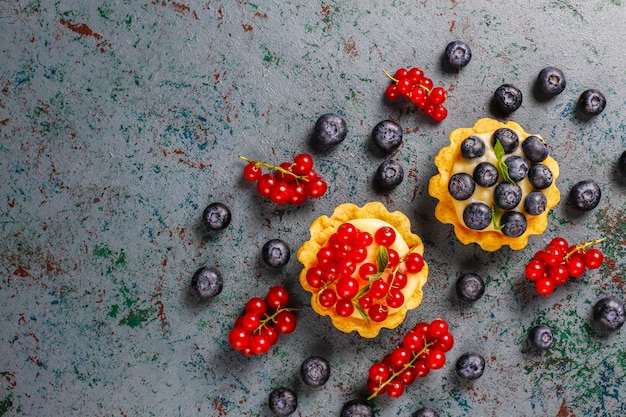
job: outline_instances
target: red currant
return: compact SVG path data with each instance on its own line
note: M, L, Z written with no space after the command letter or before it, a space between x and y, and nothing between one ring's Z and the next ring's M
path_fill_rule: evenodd
M295 314L291 311L286 310L282 310L274 317L275 327L277 332L281 334L287 334L292 333L295 329L297 324L297 320Z
M240 327L235 327L230 331L229 336L229 342L232 347L236 350L242 350L248 347L250 340L251 336L250 332Z
M359 267L358 274L360 278L366 281L369 281L369 276L377 273L377 267L375 264L371 263L364 263Z
M567 262L567 266L569 271L569 276L576 278L582 276L586 269L585 264L583 260L580 256L570 257Z
M385 392L392 398L399 398L404 392L404 385L401 380L395 379L389 383L385 388Z
M246 303L245 308L246 313L254 313L260 316L264 316L267 310L267 305L264 299L257 297L253 297Z
M406 76L410 81L413 85L419 84L422 79L424 75L424 73L422 69L415 67L413 68L412 68L407 72Z
M368 254L367 248L361 246L357 246L352 249L352 256L354 261L358 263L362 262L367 258Z
M379 362L372 365L369 370L369 378L378 384L385 382L389 377L391 373L389 366L381 362Z
M381 299L386 296L389 290L389 286L382 278L378 278L371 283L369 292L372 297L376 299Z
M294 174L291 170L292 168L292 164L288 162L284 162L279 165L281 169L276 172L276 176L279 181L282 181L286 183L292 183L296 181L296 177Z
M441 87L434 87L430 93L429 97L431 102L436 105L441 104L446 100L447 94L445 89Z
M346 300L350 300L355 297L359 290L359 285L357 279L352 277L343 277L338 280L336 286L337 295L342 299Z
M558 265L552 266L548 268L546 275L555 285L559 286L564 284L568 281L569 277L569 271L563 263Z
M584 262L586 267L590 269L596 269L598 268L603 264L604 256L600 250L595 248L591 248L584 253Z
M298 155L294 159L294 163L291 169L294 173L298 175L303 176L307 175L313 167L313 159L309 154L303 153Z
M552 246L561 248L562 250L567 252L569 247L567 240L561 237L554 237L550 242L548 246Z
M412 252L407 255L407 257L405 261L405 265L407 272L412 274L420 272L423 268L424 264L424 260L421 254L414 252Z
M394 78L397 80L407 77L408 73L407 69L403 68L399 68L395 73L393 77Z
M405 348L412 352L416 352L420 350L424 347L424 343L423 336L419 335L416 331L410 331L404 336L402 344Z
M360 247L366 247L372 244L373 243L373 239L372 235L368 232L364 231L361 231L358 235L357 241L357 245Z
M415 381L417 377L415 370L413 367L409 367L404 370L398 375L398 378L405 386L410 385L415 382Z
M257 191L262 197L269 198L271 194L273 187L277 180L275 176L271 174L267 173L262 175L257 182Z
M286 289L280 286L275 286L270 288L268 292L266 297L266 301L269 307L277 310L277 309L286 307L289 301L289 295Z
M408 95L410 92L412 88L411 81L407 78L400 78L402 79L398 79L397 85L399 93L404 96Z
M433 344L432 349L441 350L439 351L446 352L448 351L452 348L454 343L454 339L451 333L448 332L437 338L437 341Z
M447 118L448 112L447 108L443 105L439 105L439 106L435 108L432 114L432 118L436 121L438 122L442 121Z
M399 271L394 274L391 283L390 281L390 286L394 289L398 289L398 290L402 289L406 286L408 282L408 278L407 275Z
M391 308L400 308L404 303L405 298L403 293L399 290L395 288L390 288L385 300L386 305Z
M367 294L365 294L358 299L359 306L364 310L368 310L373 304L374 299L371 295Z
M290 193L289 203L295 206L301 205L305 202L307 198L306 185L300 182L298 182L292 185L291 194Z
M273 325L266 324L262 329L261 332L265 337L268 341L270 345L271 346L275 345L278 341L279 335L278 331L275 329Z
M387 266L390 267L394 267L399 264L400 258L398 252L393 249L389 248L388 249L387 251L388 255L388 261Z
M355 226L350 223L342 223L337 229L336 234L339 242L346 244L352 244L356 239L359 232Z
M262 168L258 165L253 162L249 162L244 168L243 175L246 180L253 182L257 181L262 175Z
M325 180L319 177L317 177L308 181L306 187L308 196L312 198L318 198L322 196L326 193L327 189L327 184Z
M385 94L386 98L390 100L395 100L399 98L400 97L400 93L396 84L390 84L386 89Z
M532 281L535 281L543 276L545 272L545 268L543 262L536 260L531 260L527 265L525 269L525 274L528 279Z
M250 342L248 347L252 353L257 355L260 354L266 354L271 346L268 340L265 335L261 333L258 333L251 336Z
M400 370L412 360L412 356L410 351L402 347L396 347L391 354L391 363L392 367L396 370Z
M535 285L536 291L539 295L544 296L550 295L554 290L555 288L553 281L546 277L542 277L535 281Z
M448 323L441 319L437 319L432 322L428 328L428 332L427 335L434 339L436 339L448 332Z
M242 320L241 327L245 330L252 332L257 330L260 325L261 321L261 315L254 313L245 313Z
M354 306L350 300L343 299L339 299L336 304L335 307L337 314L341 317L348 317L352 315L354 311Z
M544 263L550 266L554 266L559 264L564 260L565 251L561 248L557 246L549 246L544 252L543 259Z
M433 88L433 80L427 77L423 77L420 82L420 85L424 87L427 91L431 91Z
M374 239L376 243L382 246L388 247L394 243L396 237L396 231L391 227L387 226L383 226L375 232Z
M373 304L368 310L368 315L371 320L375 322L380 322L384 321L387 317L388 316L388 312L386 307L381 305L382 304Z
M439 369L444 366L446 358L443 352L435 349L431 349L426 359L426 365L429 369L434 370Z
M318 301L320 305L327 308L331 307L335 304L337 300L337 296L336 292L332 289L331 288L327 288L318 293Z
M269 196L272 201L277 204L284 204L288 203L291 197L291 188L286 182L282 181L277 181L272 187L270 191L270 195Z
M430 369L427 365L425 359L420 359L416 361L415 362L413 367L417 377L420 378L426 377L429 373Z

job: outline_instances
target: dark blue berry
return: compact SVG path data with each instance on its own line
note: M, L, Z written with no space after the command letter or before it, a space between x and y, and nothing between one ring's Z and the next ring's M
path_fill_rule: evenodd
M462 378L470 380L476 379L482 376L485 368L485 360L480 354L472 352L468 352L461 355L458 359L456 363L456 371L458 375Z
M446 46L445 53L446 58L448 63L452 68L459 69L464 67L470 62L472 55L471 50L468 44L460 40L456 40L451 42Z
M466 173L457 173L452 176L449 181L448 188L450 194L454 199L459 200L465 200L471 197L474 192L475 188L475 184L474 180L472 176Z
M553 333L551 328L545 325L538 325L529 330L529 341L532 347L539 350L543 350L547 349L551 347L554 341Z
M287 264L290 258L290 249L286 242L280 239L272 239L265 243L262 249L262 258L265 263L269 266L273 267L278 268L282 267Z
M578 105L577 110L583 115L589 117L595 116L601 113L605 109L606 103L606 99L604 95L599 90L595 89L588 89L583 92L580 96L578 101Z
M296 393L291 390L287 388L282 387L274 390L270 393L269 400L269 407L272 412L277 416L286 416L290 415L295 412L298 406Z
M618 168L621 173L625 176L626 176L626 151L624 151L620 156L618 160Z
M503 84L495 90L493 97L493 104L496 109L497 110L502 113L509 114L515 111L521 106L523 97L521 91L516 87L510 84Z
M340 417L373 417L374 415L373 410L367 401L356 399L346 402L343 406L341 412Z
M527 159L531 162L536 163L541 162L545 160L549 154L548 146L537 136L531 135L526 138L522 143L522 149Z
M374 178L377 184L382 188L386 190L392 189L398 185L403 181L404 175L404 170L402 166L398 161L392 159L383 161L377 170Z
M569 198L570 196L570 202L577 208L583 210L592 210L598 205L601 197L601 192L600 188L596 182L592 180L584 180L575 184L570 191Z
M415 411L411 416L412 417L439 417L439 414L433 409L428 407L424 407Z
M330 366L327 360L318 356L313 356L308 358L302 363L300 371L301 377L304 383L310 386L318 387L324 385L328 380L330 376Z
M533 215L537 215L542 214L546 210L547 202L547 198L542 192L538 191L531 191L524 200L524 209L528 214Z
M521 213L516 211L508 211L501 216L500 223L502 233L507 236L515 238L520 236L526 231L527 227L527 220L525 216Z
M497 183L499 174L496 166L488 162L482 162L476 166L473 172L473 178L477 185L484 187L491 187Z
M231 214L230 210L227 206L222 203L217 202L211 204L204 210L202 218L205 225L209 230L220 230L226 228L230 224L231 220Z
M549 97L555 96L561 93L566 88L566 79L563 71L555 67L549 66L540 71L537 78L537 85L542 96Z
M528 174L528 178L533 187L540 190L547 188L553 183L553 175L550 169L546 165L542 164L537 164L530 167Z
M510 179L516 182L520 181L526 177L528 173L529 169L528 162L523 158L519 156L513 155L506 158L505 163Z
M497 185L494 192L494 203L499 207L505 210L510 210L516 207L520 203L523 196L522 190L520 186L516 184L512 184L507 182L504 182Z
M622 326L626 320L626 315L623 302L612 296L608 296L597 301L593 308L593 321L604 330L614 331L622 327Z
M214 268L205 266L197 270L194 274L191 281L191 291L195 297L202 301L208 300L218 295L223 290L223 277L219 270Z
M491 223L492 219L492 213L490 207L484 203L480 202L472 202L466 206L463 212L463 219L466 226L471 229L476 230L481 230L486 228Z
M519 137L517 133L513 130L509 128L500 128L495 131L492 136L492 146L495 146L496 142L499 141L503 148L505 153L511 153L516 150L519 144Z
M397 149L400 145L402 143L403 135L402 127L396 122L389 120L385 120L378 123L374 128L372 134L372 138L379 149L385 153L390 153Z
M465 273L457 280L455 289L457 294L462 300L471 302L476 301L481 298L484 294L485 290L485 284L481 276L475 273Z
M340 115L333 113L327 113L319 117L315 125L314 134L314 142L320 149L328 149L333 147L342 142L346 138L348 131L345 119Z
M466 159L473 159L481 157L485 154L485 145L484 141L480 138L476 136L471 136L463 140L460 147L461 151L461 155Z

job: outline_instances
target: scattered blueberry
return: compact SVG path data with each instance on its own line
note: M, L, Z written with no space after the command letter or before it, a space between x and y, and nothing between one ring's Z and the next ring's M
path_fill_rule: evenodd
M529 181L533 187L540 190L548 188L553 182L553 176L552 172L549 167L543 164L536 164L531 167L529 171L528 176Z
M205 266L197 270L194 274L191 281L191 289L193 293L199 300L206 301L218 295L223 290L223 278L219 270L214 268Z
M474 192L475 188L475 184L474 180L472 176L466 173L457 173L452 176L449 181L448 185L448 189L450 194L454 199L462 201L467 199L471 197Z
M623 175L626 176L626 149L620 156L618 160L618 168Z
M372 135L374 142L380 150L386 153L390 153L397 149L402 144L403 134L402 127L396 122L389 120L383 120L376 125L373 130Z
M548 148L544 141L537 136L531 135L526 138L522 143L522 149L527 159L531 162L536 163L541 162L545 160L549 154Z
M494 193L494 201L495 205L505 210L510 210L516 207L520 203L523 196L522 190L520 186L516 184L512 184L507 182L502 182L496 186Z
M486 228L491 223L492 219L492 215L490 207L484 203L480 202L472 202L465 207L463 214L463 219L466 226L471 229L476 230L481 230Z
M523 97L521 91L516 87L510 84L503 84L495 90L493 97L493 104L498 111L506 114L510 114L516 110L521 106Z
M300 371L301 377L305 384L316 387L324 385L328 380L330 376L330 366L327 360L318 356L313 356L308 358L302 363Z
M348 131L345 119L340 115L333 113L327 113L319 117L315 125L314 136L315 143L319 148L328 149L342 142L346 138Z
M287 416L292 414L296 410L297 406L297 397L295 393L291 390L287 388L282 387L274 390L270 393L269 400L269 407L272 412L277 416Z
M516 150L519 144L519 137L517 133L513 130L509 128L501 128L496 130L493 134L492 139L492 145L495 146L496 142L499 141L503 148L505 153L511 153Z
M356 399L351 400L344 404L341 411L340 417L373 417L374 415L372 408L367 401Z
M606 98L599 90L595 89L588 89L583 92L579 98L577 108L579 112L585 116L590 117L595 116L601 113L604 109L606 105Z
M265 243L262 249L262 258L267 265L273 267L278 268L282 267L287 264L290 258L290 249L286 242L280 239L272 239Z
M400 184L403 180L404 176L404 170L402 166L398 161L389 159L382 162L378 168L375 175L375 180L378 185L382 188L387 190L395 187Z
M470 62L472 55L471 50L468 44L460 40L456 40L451 42L447 45L445 50L445 54L447 61L451 67L456 69L460 69L464 67Z
M461 355L458 359L456 363L456 371L459 376L465 379L472 380L481 377L484 371L485 367L485 360L480 354L472 352L468 352Z
M601 192L600 188L596 182L592 180L584 180L575 184L570 191L570 202L577 208L583 210L592 210L598 205L601 197Z
M456 285L456 293L462 300L471 302L476 301L481 298L484 294L485 290L485 284L481 276L475 273L465 273L457 280Z
M525 216L521 213L517 211L508 211L501 216L500 223L502 233L507 236L515 238L520 236L526 231L527 227L527 220Z
M599 299L593 307L593 319L599 326L605 330L613 331L621 328L626 320L626 315L623 302L612 296Z
M550 348L552 345L554 340L553 333L551 328L545 325L538 325L529 330L529 341L532 347L536 349L543 350Z
M485 154L485 145L484 141L480 138L476 136L470 136L462 141L460 149L461 149L461 155L466 159L473 159L481 157Z
M411 416L412 417L439 417L439 414L433 409L428 407L424 407L415 411Z
M220 230L226 228L230 224L231 220L231 213L229 208L225 205L223 203L215 202L206 207L206 209L204 210L202 218L205 225L209 230Z
M523 158L519 156L513 155L506 158L505 163L509 176L512 180L516 182L520 181L526 177L528 173L529 167L528 162Z
M537 78L537 86L544 97L551 97L559 94L566 88L566 79L563 71L555 67L549 66L540 71Z
M477 185L484 187L491 187L497 183L499 174L496 166L488 162L482 162L476 166L473 172L473 178Z
M538 191L531 191L524 200L524 209L528 214L533 215L537 215L542 214L546 210L547 202L547 198L542 192Z

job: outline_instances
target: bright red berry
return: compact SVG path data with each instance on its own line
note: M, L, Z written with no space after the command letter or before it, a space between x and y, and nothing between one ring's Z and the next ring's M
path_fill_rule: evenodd
M309 154L303 153L297 155L294 159L294 163L291 169L294 173L298 175L303 176L307 175L313 167L313 159Z
M266 301L269 307L274 309L285 308L289 301L289 295L286 289L280 286L275 286L270 288L268 292L266 297Z
M447 94L446 90L444 88L440 87L436 87L431 90L429 97L432 103L437 105L441 104L446 100Z
M388 247L394 243L396 236L395 230L388 226L384 226L375 231L374 239L379 245Z
M257 181L261 176L262 174L262 168L258 165L253 162L249 162L244 168L243 175L246 180L253 182Z
M536 291L539 295L544 296L550 295L554 290L555 288L553 281L546 277L542 277L535 281L535 285Z
M295 329L297 324L297 320L295 315L292 311L284 310L278 313L274 318L275 326L276 331L281 334L287 334L292 333Z
M590 269L595 269L599 268L602 264L604 259L604 255L599 249L595 248L591 248L584 253L584 262L586 267Z
M531 260L527 265L525 269L525 274L528 279L532 281L535 281L540 278L544 276L545 270L544 263L540 261L536 260Z

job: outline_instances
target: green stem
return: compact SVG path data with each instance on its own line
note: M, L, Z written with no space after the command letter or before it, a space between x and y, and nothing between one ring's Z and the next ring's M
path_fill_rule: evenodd
M289 175L293 176L297 180L304 181L308 181L308 178L306 176L302 176L295 174L289 170L279 166L272 165L268 163L261 161L257 160L253 160L240 155L239 158L249 163L253 163L257 166L262 166L268 169L280 172L284 175Z

